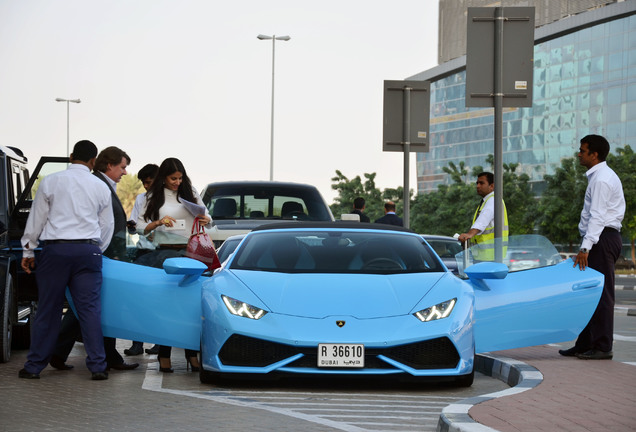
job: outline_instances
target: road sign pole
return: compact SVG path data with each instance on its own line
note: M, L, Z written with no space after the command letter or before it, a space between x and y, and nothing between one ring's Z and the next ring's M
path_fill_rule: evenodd
M494 107L494 164L493 168L495 185L494 192L495 203L494 232L496 239L502 239L504 228L503 179L503 107L532 107L532 88L534 41L534 7L518 7L474 8L468 7L468 14L466 76L466 107ZM495 261L503 262L503 240L496 240ZM504 46L504 28L507 32Z
M410 144L410 139L409 135L410 131L411 93L412 87L404 87L403 92L403 141L404 163L404 170L403 203L404 203L403 216L404 227L409 228L410 224L409 180Z
M502 7L497 7L495 11L495 32L494 55L494 168L495 185L494 192L494 207L495 211L494 226L496 239L502 239L503 235L503 152L503 98L504 94L503 89L503 43L504 15ZM501 241L495 243L495 262L503 262L503 245Z

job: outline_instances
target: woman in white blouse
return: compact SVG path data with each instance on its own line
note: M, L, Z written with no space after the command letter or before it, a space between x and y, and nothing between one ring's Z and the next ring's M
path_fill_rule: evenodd
M195 217L199 218L201 224L207 225L211 224L211 218L200 197L194 189L181 161L175 158L168 158L160 165L156 178L146 195L145 211L137 220L137 228L147 235L153 231L153 242L159 251L165 250L176 252L173 256L184 255ZM158 357L161 372L173 372L170 359L171 347L160 346ZM186 350L186 359L193 371L199 371L199 364L196 351ZM169 257L165 255L160 258Z

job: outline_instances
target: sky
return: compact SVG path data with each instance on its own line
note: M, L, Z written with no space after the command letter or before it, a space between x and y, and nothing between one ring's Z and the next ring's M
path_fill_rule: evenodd
M134 174L147 163L160 164L167 156L180 158L198 191L212 181L270 179L270 138L272 83L272 42L257 40L257 34L290 36L292 40L275 42L274 180L314 184L330 204L337 194L330 188L337 169L350 178L376 172L376 185L381 189L404 185L403 153L382 151L383 80L401 80L437 65L438 0L320 0L233 0L0 0L0 145L20 147L33 169L39 157L67 154L67 104L54 99L81 99L81 104L69 103L69 144L88 138L100 149L115 145L128 153L132 160L128 173ZM410 189L416 189L415 155L410 154Z

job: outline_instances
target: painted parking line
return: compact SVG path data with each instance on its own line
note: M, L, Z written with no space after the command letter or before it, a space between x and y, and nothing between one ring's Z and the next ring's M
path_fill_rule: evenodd
M196 398L213 402L267 411L343 431L354 432L394 429L405 431L435 430L440 414L445 407L458 401L461 397L421 395L395 395L379 393L306 392L227 389L197 390L176 390L163 387L163 373L159 372L157 362L148 363L142 388L145 390ZM429 429L424 429L423 425L430 425Z

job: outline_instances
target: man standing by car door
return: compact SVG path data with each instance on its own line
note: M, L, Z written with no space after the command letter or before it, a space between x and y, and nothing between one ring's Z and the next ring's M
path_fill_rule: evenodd
M615 264L621 252L622 246L621 229L626 207L622 184L615 172L605 162L611 146L604 137L597 135L588 135L580 140L580 147L578 155L580 164L587 168L588 185L585 193L584 204L579 223L579 231L582 237L581 247L573 263L583 271L587 266L602 273L605 277L604 288L596 310L588 324L578 337L574 347L566 350L559 350L560 355L596 360L612 358L614 305L615 299Z
M102 251L108 247L113 231L113 219L111 195L107 187L89 173L95 163L97 148L92 142L84 140L76 143L70 156L71 163L65 171L49 175L43 178L34 199L21 242L23 247L22 269L29 274L35 266L34 249L42 242L43 248L38 260L36 278L38 287L39 305L33 328L30 350L23 368L19 372L19 378L36 379L49 362L60 328L60 316L63 307L65 290L68 286L79 316L87 356L86 365L91 372L93 380L103 380L108 378L101 326Z
M109 258L123 260L126 256L126 234L127 230L126 219L126 214L116 192L116 185L126 173L126 168L130 162L129 156L121 149L111 146L101 151L96 158L93 175L107 186L111 194L112 210L114 221L114 230L110 244L103 254ZM52 366L63 371L73 368L65 362L73 347L80 325L72 311L67 311L62 321L62 326L51 362ZM125 363L120 353L116 350L116 338L104 337L103 340L108 368L119 370L130 370L138 367L139 363Z
M460 235L457 240L464 243L471 238L476 247L472 248L473 256L476 261L494 261L495 257L495 232L494 221L495 217L494 184L494 174L490 172L483 172L478 174L476 184L477 194L483 197L474 215L472 225L469 231ZM503 237L503 254L505 257L509 230L507 214L505 203L503 203L504 224L502 237Z

